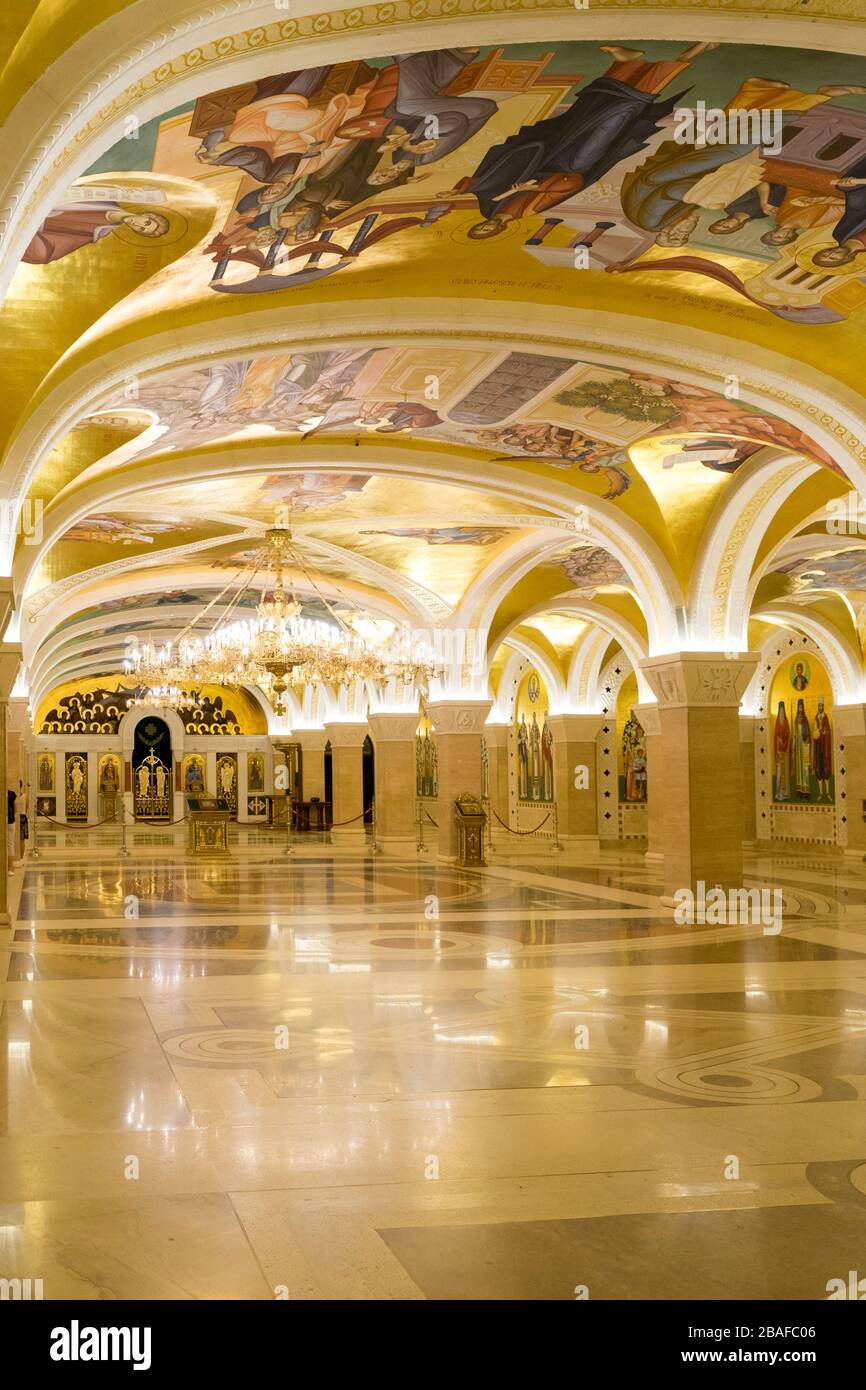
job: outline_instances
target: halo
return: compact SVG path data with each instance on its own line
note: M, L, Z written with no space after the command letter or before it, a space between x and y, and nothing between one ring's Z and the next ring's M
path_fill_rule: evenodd
M118 204L124 214L152 212L169 220L169 228L163 236L153 238L140 235L123 223L113 226L113 235L125 244L141 248L148 246L162 248L176 243L186 235L189 227L189 221L185 216L164 206L122 203Z
M468 229L485 219L479 209L475 208L470 212L463 212L458 223L450 233L451 240L465 246L480 247L487 244L487 240L476 240L468 236ZM531 233L531 229L525 218L517 218L507 224L504 230L488 240L498 245L515 240L525 240Z

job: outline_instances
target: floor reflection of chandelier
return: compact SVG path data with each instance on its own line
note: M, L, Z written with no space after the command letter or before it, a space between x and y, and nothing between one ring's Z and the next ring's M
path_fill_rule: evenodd
M266 533L265 542L246 568L187 626L174 643L143 642L132 651L128 668L148 689L148 700L162 691L185 692L207 683L226 686L256 685L267 692L278 714L286 714L285 694L290 685L319 684L348 685L359 679L383 684L392 678L410 684L417 680L428 681L438 671L431 647L399 629L376 645L350 628L316 587L296 553L290 529L276 527ZM301 604L285 582L285 572L292 564L301 571L325 606L332 621L304 617ZM275 584L263 593L254 617L238 618L239 599L250 590L259 572L274 572ZM192 631L225 597L237 579L239 586L214 626L202 636Z

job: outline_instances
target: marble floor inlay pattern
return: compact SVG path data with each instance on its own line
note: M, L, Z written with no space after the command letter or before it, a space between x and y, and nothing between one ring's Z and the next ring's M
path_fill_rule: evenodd
M294 1299L572 1299L578 1285L598 1299L825 1298L827 1281L862 1266L866 1218L866 866L839 859L782 853L751 858L746 882L782 888L785 914L778 937L747 926L680 927L659 899L662 885L637 851L606 852L596 862L522 849L474 872L437 864L431 854L398 861L313 840L289 856L276 836L236 830L233 859L203 866L185 859L181 832L133 833L128 859L96 831L71 844L57 831L12 879L11 927L0 930L0 1277L41 1277L47 1299L273 1299L281 1289Z

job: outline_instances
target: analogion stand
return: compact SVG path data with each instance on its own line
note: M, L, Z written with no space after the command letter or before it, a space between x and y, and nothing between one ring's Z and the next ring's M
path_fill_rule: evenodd
M484 833L487 817L481 800L470 793L462 793L454 802L458 841L458 854L456 862L458 866L486 866L484 855Z
M187 854L198 857L229 857L228 828L230 813L228 800L212 796L187 795L186 800L189 822Z

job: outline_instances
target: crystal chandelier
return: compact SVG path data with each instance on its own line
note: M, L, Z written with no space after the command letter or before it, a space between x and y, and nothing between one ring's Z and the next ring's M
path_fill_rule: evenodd
M315 585L296 553L290 529L277 527L267 531L263 547L252 557L245 580L228 602L218 622L203 636L192 631L226 595L234 580L184 630L173 645L144 642L133 650L128 667L153 694L160 690L186 691L205 683L226 686L257 685L267 693L279 715L286 714L285 694L289 687L310 684L348 685L359 679L382 684L393 678L408 683L430 680L438 671L432 649L402 633L395 633L380 644L370 643L349 627ZM302 606L284 578L292 564L301 571L326 608L332 622L302 616ZM262 571L275 574L273 588L264 590L254 617L237 618L238 603Z
M176 710L201 708L200 698L194 693L189 693L173 685L154 685L130 699L128 703L130 707L161 708L167 708Z

